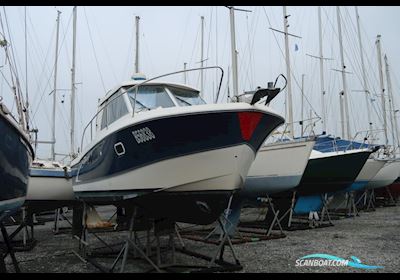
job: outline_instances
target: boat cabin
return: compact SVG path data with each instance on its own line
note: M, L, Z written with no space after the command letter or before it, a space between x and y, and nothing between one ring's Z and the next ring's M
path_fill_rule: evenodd
M206 104L204 100L200 97L200 93L197 89L181 84L165 82L150 82L134 88L135 85L139 84L144 81L130 81L125 83L121 86L111 91L101 100L99 102L98 112L96 122L97 130L102 130L121 118L129 114L135 114L161 108L188 106ZM135 100L135 93L136 95L136 103Z

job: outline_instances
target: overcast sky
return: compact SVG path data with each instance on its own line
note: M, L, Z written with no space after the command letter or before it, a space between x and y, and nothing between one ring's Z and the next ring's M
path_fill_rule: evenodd
M140 16L140 69L148 78L182 69L185 61L189 68L200 66L200 17L205 16L204 50L207 66L220 64L225 70L220 102L226 102L228 79L228 67L231 63L229 17L229 10L224 7L178 7L83 7L79 6L77 25L77 53L76 76L77 86L76 141L79 145L83 128L95 113L98 99L110 89L130 78L134 68L135 38L135 15ZM72 7L26 7L28 48L28 74L25 78L24 7L7 7L0 9L5 30L7 18L23 91L27 80L31 115L34 127L39 128L39 140L50 140L52 98L49 94L53 89L53 77L57 10L61 10L57 104L56 153L69 153L69 122L72 44ZM237 47L239 62L239 91L252 90L257 86L266 86L268 81L274 81L279 74L286 74L284 54L284 36L270 29L283 30L283 12L281 6L239 7L252 13L235 12ZM309 116L311 110L321 116L321 97L319 77L319 61L305 54L319 55L317 7L289 7L287 9L289 16L289 32L302 38L290 37L289 43L292 72L292 89L295 120L301 120L301 80L304 73L304 92L311 105L306 103L304 110ZM382 35L382 52L388 56L396 108L400 108L399 81L400 57L398 53L399 47L400 7L364 7L359 7L363 44L368 81L368 88L374 95L372 115L377 129L382 127L380 98L375 95L379 93L379 76L375 41L377 33ZM365 98L362 92L362 76L354 6L341 7L346 70L352 73L346 74L352 135L368 128ZM324 71L325 80L328 133L340 136L339 93L342 89L341 73L331 70L340 68L340 58L337 29L336 6L322 8L323 46L324 56L333 59L325 62ZM209 103L213 100L218 82L217 71L211 70L205 76L205 98ZM0 92L9 107L14 107L7 82L1 77ZM270 105L284 115L284 92ZM190 73L188 84L200 88L199 73ZM39 145L38 156L46 159L50 153L49 145ZM177 82L183 82L183 75L177 75L171 79ZM4 51L2 51L0 65L4 64ZM297 136L300 132L298 124L295 128ZM315 132L322 132L319 123ZM6 75L6 65L0 69ZM232 80L230 76L230 90L232 93Z

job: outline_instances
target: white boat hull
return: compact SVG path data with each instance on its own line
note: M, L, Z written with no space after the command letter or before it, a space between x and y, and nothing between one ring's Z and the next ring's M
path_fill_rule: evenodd
M387 186L391 184L399 177L400 167L400 161L389 161L384 164L384 165L366 186L366 189L373 189Z
M366 186L373 178L385 164L385 161L382 161L371 158L369 158L364 165L359 174L353 183L345 190L346 192L351 191L358 191L363 190Z
M95 193L105 192L112 190L116 193L132 192L134 190L147 192L158 191L182 192L191 191L232 191L241 188L248 172L249 167L254 159L255 155L254 151L246 144L237 146L183 156L162 161L116 175L107 177L102 180L93 181L86 183L84 182L73 186L74 193L81 197ZM77 180L79 183L79 176Z
M277 143L263 146L257 154L256 158L251 167L248 174L243 192L244 196L260 196L264 194L272 194L286 191L296 187L300 182L305 169L315 141L293 141L295 142Z
M75 200L75 199L72 187L72 183L71 179L62 178L56 177L30 177L28 185L27 200L30 201L62 201Z

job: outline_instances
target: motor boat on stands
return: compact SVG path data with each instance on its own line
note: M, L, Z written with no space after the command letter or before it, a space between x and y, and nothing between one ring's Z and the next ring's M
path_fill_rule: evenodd
M85 129L82 140L82 144L87 135L91 136L88 144L71 164L73 190L76 198L91 203L104 203L127 207L133 206L141 208L147 216L154 218L168 218L174 221L198 224L209 224L215 221L226 208L232 193L242 188L250 167L254 160L257 152L270 134L283 123L285 119L264 104L265 95L251 104L242 102L223 104L206 104L197 89L186 85L156 80L172 74L168 74L147 80L136 78L122 84L110 91L99 101L97 113Z

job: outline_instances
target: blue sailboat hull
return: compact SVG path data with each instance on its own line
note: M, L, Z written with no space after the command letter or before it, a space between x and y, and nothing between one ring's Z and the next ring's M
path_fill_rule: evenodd
M28 178L29 174L29 166L32 159L33 153L30 145L17 128L2 114L0 114L0 197L0 216L4 216L12 213L18 210L20 206L24 203L27 191Z

